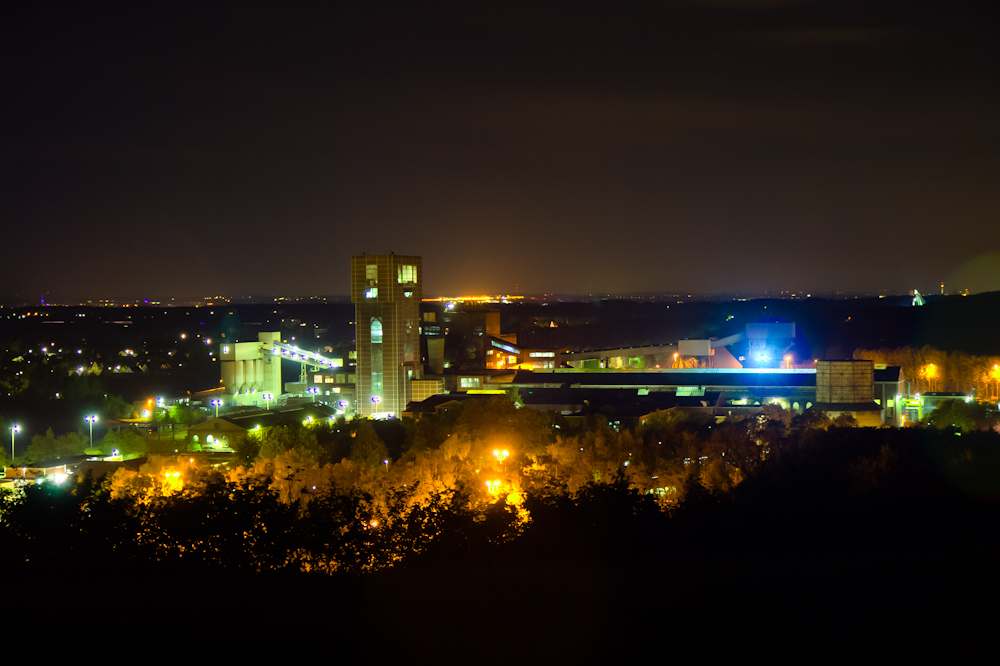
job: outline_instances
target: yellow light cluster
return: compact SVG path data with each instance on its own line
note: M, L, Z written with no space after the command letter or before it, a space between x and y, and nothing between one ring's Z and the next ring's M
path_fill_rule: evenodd
M166 470L162 472L164 477L163 484L163 494L178 492L183 488L183 484L180 472L176 470Z
M422 302L466 302L489 303L497 303L508 300L520 300L524 298L523 296L499 295L483 295L481 296L442 297L434 298L424 298Z

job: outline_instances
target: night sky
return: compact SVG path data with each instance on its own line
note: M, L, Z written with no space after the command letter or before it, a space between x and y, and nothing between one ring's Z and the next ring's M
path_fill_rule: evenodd
M0 297L36 302L47 293L50 300L348 293L350 255L367 252L423 255L425 293L523 293L843 291L935 291L943 279L950 290L1000 290L1000 43L995 2L700 0L684 2L447 3L6 2L0 10L1 216L4 234Z

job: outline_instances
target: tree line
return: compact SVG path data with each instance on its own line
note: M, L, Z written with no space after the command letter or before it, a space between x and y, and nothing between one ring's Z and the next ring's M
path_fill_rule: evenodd
M550 536L572 528L571 540L592 529L620 545L588 546L615 550L640 534L620 535L638 525L669 533L693 531L707 544L719 537L699 532L711 523L727 534L743 533L754 521L774 530L772 538L785 539L773 523L777 515L817 538L820 530L847 519L870 525L866 510L895 511L907 506L953 505L962 509L988 510L981 502L1000 489L1000 434L972 420L944 419L907 429L861 429L810 410L800 416L770 405L754 416L722 422L668 411L656 413L637 429L617 431L598 413L562 433L547 415L516 407L503 397L468 402L458 414L406 423L342 422L312 426L275 428L239 446L242 464L215 469L196 454L152 455L138 471L121 468L105 479L82 478L67 487L31 486L4 501L0 537L8 557L40 561L79 550L123 565L235 569L240 571L375 572L410 562L436 561L521 541L555 547ZM67 539L67 550L52 549L54 534ZM955 403L953 413L961 416L973 407Z
M959 351L947 352L928 345L920 348L908 347L877 349L857 349L854 353L854 358L901 367L905 378L911 385L911 392L956 392L975 395L979 399L995 401L1000 400L1000 356L978 356Z

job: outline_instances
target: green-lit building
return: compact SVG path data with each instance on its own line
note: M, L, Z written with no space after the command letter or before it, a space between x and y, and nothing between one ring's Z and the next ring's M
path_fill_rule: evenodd
M356 383L357 412L362 415L400 415L412 397L411 381L422 377L422 366L420 347L420 304L422 297L422 262L420 257L389 254L353 256L351 262L351 298L355 308L357 362Z

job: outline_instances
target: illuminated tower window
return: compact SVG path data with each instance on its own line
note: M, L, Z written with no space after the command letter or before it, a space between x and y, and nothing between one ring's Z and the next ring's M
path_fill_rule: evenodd
M371 396L377 396L381 397L383 393L383 329L381 321L376 318L372 318L370 330L371 334L371 378L372 382L371 391Z

